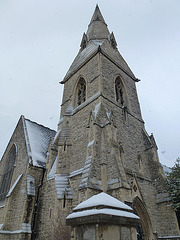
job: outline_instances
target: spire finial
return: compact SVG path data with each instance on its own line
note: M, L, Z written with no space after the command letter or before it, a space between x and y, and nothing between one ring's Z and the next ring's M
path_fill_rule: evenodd
M88 27L87 34L89 40L94 39L108 39L109 34L110 34L104 19L100 11L98 4L97 4L94 12L92 18Z
M101 21L105 23L106 24L104 19L99 8L98 4L96 4L96 7L94 13L90 22L90 24L94 21Z

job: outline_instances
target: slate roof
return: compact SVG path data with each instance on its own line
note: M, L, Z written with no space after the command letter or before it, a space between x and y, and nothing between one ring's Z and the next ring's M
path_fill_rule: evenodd
M65 76L62 82L62 83L66 81L72 75L89 59L96 54L99 46L101 46L104 40L98 40L100 41L94 40L92 40L87 46L84 50L79 52L73 62Z
M54 138L56 131L50 129L44 126L25 118L26 117L22 116L24 131L26 140L26 144L29 158L29 162L34 166L45 168L46 162L46 155L50 139Z

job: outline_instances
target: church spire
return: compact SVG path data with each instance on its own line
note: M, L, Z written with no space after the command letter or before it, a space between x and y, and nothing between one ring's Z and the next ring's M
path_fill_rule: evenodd
M104 19L102 15L98 6L97 4L93 15L89 25L88 28L87 32L88 40L91 40L108 39L109 34L110 34Z
M94 13L90 22L90 24L94 21L101 21L105 23L106 24L104 19L101 13L98 5L97 4L94 12Z

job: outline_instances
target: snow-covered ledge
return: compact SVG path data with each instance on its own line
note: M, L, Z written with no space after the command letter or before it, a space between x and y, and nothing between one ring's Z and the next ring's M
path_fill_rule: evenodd
M98 240L102 239L107 240L111 239L115 240L117 239L126 240L128 239L137 240L136 225L140 223L139 217L133 213L133 209L128 206L122 202L105 193L100 193L92 197L76 206L73 211L66 219L66 223L74 228L75 239L80 240L84 239L89 240Z

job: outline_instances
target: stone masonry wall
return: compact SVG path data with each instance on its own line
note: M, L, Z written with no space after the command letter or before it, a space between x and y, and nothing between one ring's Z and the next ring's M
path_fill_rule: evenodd
M161 234L173 234L177 233L177 227L175 224L175 217L166 203L156 204L156 196L164 187L163 179L156 156L156 148L150 144L152 149L147 151L148 136L144 137L146 135L142 118L136 90L135 82L121 70L99 53L95 57L88 62L69 79L65 82L63 100L61 111L61 124L59 124L59 129L66 125L62 122L62 118L69 124L71 133L68 133L68 142L67 151L73 154L68 159L67 169L63 169L63 173L71 173L78 170L79 172L77 175L70 177L70 183L73 199L67 201L67 206L63 209L63 199L57 199L55 183L53 179L48 181L46 177L41 188L38 206L38 213L36 221L36 230L38 239L48 239L51 234L53 234L54 222L61 222L72 210L78 203L99 192L102 191L102 176L100 159L105 161L107 176L108 193L122 201L134 202L131 194L132 183L135 175L137 176L137 180L143 203L146 207L151 220L153 231L157 230ZM128 111L125 119L123 108L116 102L115 93L115 77L119 75L122 77L125 87L128 100ZM76 88L78 80L82 75L86 81L86 102L77 107L76 102ZM92 154L92 161L87 173L87 183L86 187L80 187L82 179L82 170L85 166L86 158ZM101 109L97 119L90 125L91 114L101 102ZM71 101L74 110L71 115L62 117ZM109 113L111 116L110 123L103 125L108 119ZM166 219L165 227L160 226L163 219ZM57 172L61 173L62 169L58 166ZM161 179L157 185L155 179ZM93 142L91 147L89 147L89 142ZM90 98L96 94L96 98ZM102 155L103 150L106 155ZM64 164L63 159L60 161Z
M23 174L10 196L6 199L4 203L0 203L5 206L1 208L0 207L1 212L0 217L0 223L3 224L2 230L14 231L23 229L22 228L23 218L23 210L25 205L26 195L26 171L28 164L28 157L26 149L22 119L21 117L12 136L6 150L0 163L0 174L3 174L3 170L5 165L8 154L14 143L16 145L17 151L14 169L10 189L20 174ZM2 240L7 238L6 234L1 234L0 236ZM20 235L16 234L14 235L16 236L12 236L12 239L18 239Z
M98 54L96 57L90 61L71 77L65 84L63 102L69 99L71 94L75 94L74 88L75 90L76 83L80 76L84 76L87 82L87 99L99 91L102 91L102 96L99 97L74 113L71 117L72 141L72 150L73 154L70 161L70 172L83 168L86 158L89 133L88 125L89 121L90 113L94 110L98 103L102 102L109 113L113 109L113 114L112 118L116 129L117 138L117 142L120 142L123 149L123 156L124 154L123 164L126 172L136 174L141 177L139 185L152 222L153 228L159 230L163 235L162 227L156 223L161 221L158 211L159 205L157 205L155 200L157 189L151 180L154 179L153 174L158 176L160 170L156 169L156 173L152 172L149 161L156 161L155 157L149 159L149 154L147 153L143 134L144 134L144 122L142 121L140 108L137 95L135 83L134 81L111 62L106 59L105 57L101 56L101 62L97 63L100 59ZM126 121L124 121L123 110L115 100L115 87L114 85L115 77L120 75L123 79L129 101L129 110ZM103 132L106 139L105 146L107 158L107 177L109 181L116 174L114 167L114 162L111 156L111 147L107 139L110 129L106 126L103 130L96 127L96 133L98 130L100 135ZM130 190L115 190L111 191L112 196L113 194L121 200L121 199L130 201ZM80 175L77 179L71 179L73 196L75 196L73 200L73 206L79 201L77 191L80 179ZM167 218L167 227L165 232L175 233L178 230L174 224L174 216L172 213L171 217ZM96 170L98 169L98 160L100 156L96 149L93 164L97 164ZM90 178L96 178L96 180L101 180L100 172L97 170ZM94 143L97 149L101 147L101 136L97 137L96 142ZM61 118L67 105L67 103L64 103L61 113ZM160 207L162 208L161 212L167 212L165 204ZM131 178L128 178L128 184L132 187L132 182ZM141 155L141 169L140 169L138 156ZM162 181L158 183L163 186L163 177ZM75 100L75 95L70 98ZM118 159L118 152L115 153Z

